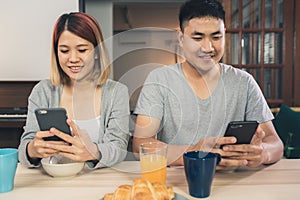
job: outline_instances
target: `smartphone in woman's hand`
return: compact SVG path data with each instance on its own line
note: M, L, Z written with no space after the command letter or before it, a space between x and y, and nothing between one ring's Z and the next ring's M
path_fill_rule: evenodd
M63 108L39 108L35 110L35 114L41 131L45 131L49 130L53 127L67 134L71 135L71 131L69 126L66 121L67 119L67 114L65 109ZM51 136L49 137L45 137L44 140L51 141L62 141L62 139L56 136Z

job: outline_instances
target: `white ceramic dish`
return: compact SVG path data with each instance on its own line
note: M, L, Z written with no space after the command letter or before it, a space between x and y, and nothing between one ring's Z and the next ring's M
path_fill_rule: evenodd
M70 177L74 176L80 172L83 168L84 166L84 162L76 162L64 159L63 161L55 158L56 159L46 158L46 159L42 159L41 162L43 168L50 176L55 177Z

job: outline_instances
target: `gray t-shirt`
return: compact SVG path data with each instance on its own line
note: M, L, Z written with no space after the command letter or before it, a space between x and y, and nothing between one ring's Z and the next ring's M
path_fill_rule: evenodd
M156 138L169 144L182 145L187 145L196 144L201 138L211 136L223 136L226 128L230 121L256 120L260 123L272 120L273 116L259 87L254 79L249 73L225 64L220 63L221 69L221 76L218 85L209 98L205 99L201 99L195 95L187 81L182 71L181 64L177 64L153 70L148 76L145 82L137 103L135 114L140 114L157 118L161 120L161 125Z

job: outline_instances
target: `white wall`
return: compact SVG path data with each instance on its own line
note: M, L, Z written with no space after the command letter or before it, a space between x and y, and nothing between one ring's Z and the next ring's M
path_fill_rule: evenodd
M0 15L0 42L1 46L0 51L0 81L11 80L38 80L50 77L49 76L50 57L51 45L51 37L54 24L56 20L62 13L79 10L78 5L79 5L78 0L0 0L0 6L1 10Z

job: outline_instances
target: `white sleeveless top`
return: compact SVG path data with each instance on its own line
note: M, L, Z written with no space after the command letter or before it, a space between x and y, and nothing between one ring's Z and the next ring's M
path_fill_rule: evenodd
M82 130L85 130L88 134L92 142L98 143L97 142L99 141L99 137L100 123L101 116L99 116L94 119L84 120L73 120L78 127Z

